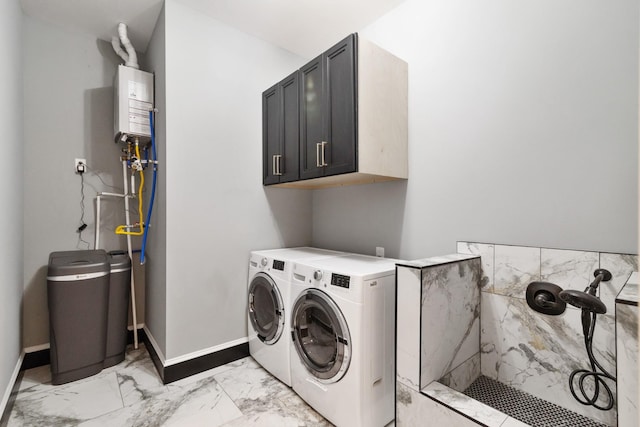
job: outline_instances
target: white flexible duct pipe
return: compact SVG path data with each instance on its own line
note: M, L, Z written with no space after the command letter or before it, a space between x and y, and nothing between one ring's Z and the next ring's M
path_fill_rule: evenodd
M125 61L125 65L132 68L139 69L136 52L127 35L127 25L121 22L118 26L119 43L116 37L112 38L112 45L116 53ZM125 53L120 46L120 42L124 48L127 52Z
M113 37L112 38L112 46L116 54L122 58L125 62L125 63L129 61L129 56L122 48L120 43L120 39L116 36L115 36Z

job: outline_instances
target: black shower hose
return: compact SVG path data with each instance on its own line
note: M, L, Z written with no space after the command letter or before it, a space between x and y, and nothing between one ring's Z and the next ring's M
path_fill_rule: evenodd
M593 337L596 321L596 313L589 312L590 322L588 329L584 327L584 335L585 345L591 366L591 370L583 369L574 370L569 377L569 384L571 392L574 398L583 405L592 406L601 410L608 410L612 409L614 402L613 394L609 386L605 381L606 378L615 382L616 378L606 371L596 360L592 349ZM586 379L592 377L594 381L593 397L589 398L584 383ZM600 386L606 392L608 399L608 403L605 407L596 403L600 396L601 391ZM582 398L577 395L574 386L574 378L578 375L578 388ZM597 372L598 369L603 372Z

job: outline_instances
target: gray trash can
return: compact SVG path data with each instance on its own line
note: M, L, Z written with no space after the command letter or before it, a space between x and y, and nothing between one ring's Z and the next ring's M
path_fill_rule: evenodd
M47 285L50 328L50 349L52 384L57 385L73 381L93 375L102 370L105 356L107 323L107 310L109 293L109 262L106 252L102 250L75 251L56 252L50 253L47 278Z
M106 351L104 363L104 368L113 366L124 360L127 341L127 328L129 305L131 277L131 261L127 253L123 251L113 251L108 254L110 269L110 277L108 311Z

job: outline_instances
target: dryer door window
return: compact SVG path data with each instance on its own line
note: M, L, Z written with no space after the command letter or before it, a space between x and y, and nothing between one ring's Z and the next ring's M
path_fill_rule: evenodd
M296 350L302 362L309 372L322 382L331 383L340 380L346 372L349 366L351 355L351 339L346 321L339 308L331 298L323 292L315 289L307 289L296 301L292 311L292 336Z
M249 318L252 325L253 329L257 334L258 338L266 344L273 344L279 339L284 329L284 309L282 299L279 291L274 281L266 273L257 273L252 280L249 287Z

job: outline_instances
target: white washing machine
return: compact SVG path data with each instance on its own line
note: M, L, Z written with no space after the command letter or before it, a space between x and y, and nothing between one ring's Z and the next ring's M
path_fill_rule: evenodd
M394 419L395 385L395 349L395 260L351 254L344 256L298 263L293 266L291 330L291 367L292 387L305 401L327 419L339 427L383 427Z
M257 362L286 385L291 386L290 365L290 350L291 336L289 328L290 322L290 287L293 261L298 261L338 256L344 253L308 247L269 250L255 251L250 253L248 283L248 336L250 353Z

